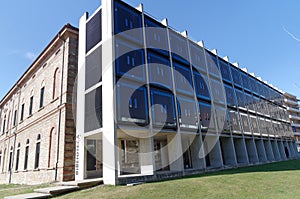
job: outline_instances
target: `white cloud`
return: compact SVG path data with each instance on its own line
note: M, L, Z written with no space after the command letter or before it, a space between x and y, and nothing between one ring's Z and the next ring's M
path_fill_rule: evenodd
M298 42L300 42L300 39L295 36L295 35L290 32L283 26L282 25L283 30L290 36L295 40Z
M35 59L36 55L32 52L26 52L25 55L26 58L32 61Z

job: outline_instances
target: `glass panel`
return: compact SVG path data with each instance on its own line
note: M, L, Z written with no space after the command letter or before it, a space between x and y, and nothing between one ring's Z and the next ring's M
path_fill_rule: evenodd
M141 123L146 123L148 120L147 96L146 88L144 87L138 87L132 84L122 82L122 83L119 82L117 86L117 97L118 115L118 119L119 121L123 121Z
M232 82L231 73L230 75L229 67L228 63L220 59L219 60L219 65L221 73L223 80L230 82Z
M115 1L115 10L114 14L115 20L115 34L121 33L121 35L132 40L137 42L142 43L142 15L136 9L132 8L121 2L117 1ZM129 30L132 30L128 32L125 32Z
M87 52L91 49L102 40L102 35L101 26L102 28L101 22L102 24L101 19L102 12L101 10L93 16L94 17L90 19L86 25L86 52Z
M102 127L102 87L98 87L98 88L92 91L85 95L85 132L87 132L98 129Z
M231 86L225 85L224 84L225 88L226 96L226 101L228 106L236 106L236 104L237 104L235 95L234 90Z
M231 72L234 84L238 86L242 86L241 77L240 79L240 74L241 72L233 66L229 67L231 68Z
M190 42L189 41L190 47L191 61L193 66L198 70L200 70L202 72L206 73L206 66L205 61L203 48L197 45Z
M206 54L207 66L209 74L214 76L215 77L219 79L221 78L221 76L218 65L217 58L216 56L206 51Z
M201 74L194 71L194 77L196 93L197 97L209 100L211 99L209 90L208 86L208 81L206 75Z
M140 48L135 46L127 43L125 41L117 40L116 43L116 71L119 76L123 76L123 75L127 77L140 80L145 81L145 70L144 66L145 62L144 57L144 50L142 49L138 49Z
M241 118L242 120L244 133L248 133L247 134L251 133L250 124L249 126L248 116L244 114L241 114Z
M172 88L172 75L171 71L170 62L169 60L161 56L151 53L148 54L148 58L150 77L150 82L151 84L155 84L158 86L162 87L166 87L170 89Z
M162 125L165 127L174 127L176 126L176 122L175 107L174 98L173 94L162 91L160 91L156 89L152 89L151 92L151 100L153 119L153 123L156 125Z
M193 95L193 87L191 71L189 66L184 66L177 63L173 63L173 65L175 69L174 74L175 72L175 78L176 90L177 90L184 93L188 94Z
M182 37L183 36L179 35L171 30L170 31L170 42L172 54L173 59L175 59L184 63L189 64L189 56L188 52L187 39Z
M238 112L237 112L234 110L230 110L230 119L232 126L233 133L241 133L241 129L239 121Z
M194 100L181 97L178 97L178 108L179 120L182 127L197 127L197 118L196 105Z
M86 57L86 61L85 74L86 75L85 82L85 89L87 89L96 84L102 80L102 48L100 47L94 50L91 54Z
M212 109L211 104L210 104L203 102L199 102L200 115L200 119L201 129L205 131L212 130L216 131L215 127L215 123L213 118L212 117L212 113L211 115Z

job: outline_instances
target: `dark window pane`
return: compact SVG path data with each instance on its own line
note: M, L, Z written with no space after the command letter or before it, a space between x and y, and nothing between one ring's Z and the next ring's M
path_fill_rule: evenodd
M234 91L234 89L230 86L225 85L226 99L228 107L229 106L236 106L236 99Z
M40 107L41 109L44 105L44 94L45 88L43 88L45 87L41 88L40 93Z
M194 76L195 86L197 97L202 98L208 100L210 100L210 94L208 86L208 81L206 75L201 74L194 71Z
M117 73L119 76L123 76L123 75L130 78L138 79L144 81L145 81L145 66L144 68L145 61L144 50L137 47L133 45L127 43L120 40L116 40L116 69Z
M115 10L114 14L115 20L115 34L121 33L121 35L131 39L138 42L142 42L142 15L136 10L124 4L125 3L115 1ZM128 32L123 32L128 30L132 30Z
M171 71L170 62L167 58L151 53L148 54L148 59L150 74L150 83L152 84L156 84L159 86L163 87L172 88L172 75Z
M248 115L242 114L241 113L241 118L243 126L244 133L248 133L247 134L251 133L250 127L248 119Z
M247 74L243 73L241 73L241 76L244 89L246 89L250 91L251 91L251 88L249 80L249 76Z
M177 63L173 63L173 65L175 69L174 74L175 72L175 80L176 88L178 91L192 95L193 95L193 87L191 71L189 66L187 66L181 65Z
M240 75L241 72L233 66L229 67L231 68L231 72L234 84L238 86L242 86Z
M29 115L32 115L33 107L33 95L30 99L29 113Z
M101 22L101 18L102 12L101 10L91 18L86 25L86 52L87 52L102 40Z
M210 127L212 130L216 130L215 129L214 119L212 117L212 113L211 115L212 109L211 104L206 103L202 102L199 102L200 118L201 129L205 131L209 130Z
M147 40L147 48L155 49L157 51L164 54L168 55L169 52L168 45L167 29L161 23L157 22L146 16L145 17L146 36Z
M87 89L96 84L102 80L102 48L100 47L98 48L86 57L86 61L85 74L86 75L85 82L85 89Z
M35 168L36 170L39 166L40 152L40 143L37 143L36 146L35 163L34 169Z
M232 81L230 72L228 63L220 59L219 60L219 65L221 73L223 80L230 82Z
M85 99L85 132L87 132L98 129L102 127L102 87L98 87L98 88L86 94Z
M217 58L216 56L212 54L207 51L206 50L206 54L207 66L209 74L217 78L220 78L221 76L218 65Z
M121 83L119 82L117 86L117 99L118 113L118 117L119 121L123 121L139 123L146 123L148 120L147 97L146 87L138 87L132 84L126 83Z
M206 73L206 66L205 61L203 48L197 45L190 42L190 48L191 60L192 64L196 69L201 71L202 72Z
M165 92L166 91L160 91L152 88L151 93L151 100L153 119L153 123L156 125L167 127L175 127L176 125L176 120L175 107L174 98L173 94Z
M181 97L178 97L178 110L180 125L183 127L195 127L197 124L197 119L196 104L194 100L192 99L185 98Z
M175 59L184 63L189 64L187 41L186 38L185 38L170 30L170 40L172 55L173 59Z

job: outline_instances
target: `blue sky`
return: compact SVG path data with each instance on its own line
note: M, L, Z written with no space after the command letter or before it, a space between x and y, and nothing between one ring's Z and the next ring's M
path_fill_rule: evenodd
M187 30L190 38L197 41L203 40L207 49L217 49L220 56L228 56L231 62L239 62L241 68L247 67L249 72L253 72L258 76L281 89L300 97L300 25L299 21L300 17L300 1L260 1L256 0L247 2L234 0L225 1L181 0L164 1L158 0L125 0L135 6L142 2L147 12L159 19L168 18L170 25L179 31ZM68 22L77 27L79 19L85 11L92 13L101 4L101 0L76 1L66 0L60 1L56 0L46 1L34 0L20 1L13 0L1 2L0 23L1 27L0 36L0 57L1 61L0 98L2 98L30 65L34 59L45 47L63 26Z

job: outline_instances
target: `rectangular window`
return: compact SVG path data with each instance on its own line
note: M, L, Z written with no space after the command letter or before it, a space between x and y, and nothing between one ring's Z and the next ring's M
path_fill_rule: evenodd
M193 95L193 89L192 76L191 71L189 66L179 64L174 62L174 64L173 65L176 71L175 74L175 79L176 89L181 92L191 95Z
M102 28L101 23L102 12L101 10L97 13L87 22L86 27L86 52L88 52L90 50L102 40L102 35L101 26Z
M118 120L121 121L126 122L147 123L148 119L148 109L147 96L147 92L145 87L140 87L131 83L123 82L118 82L117 87L117 100Z
M102 81L102 47L100 46L87 56L86 59L85 76L86 74L85 83L85 89L87 89L96 84Z
M22 104L21 108L21 112L20 121L23 121L24 117L24 112L25 104Z
M161 126L161 125L165 127L174 127L177 125L176 124L175 103L173 94L167 92L154 89L152 90L151 91L151 100L152 108L153 120L154 124Z
M12 160L13 156L13 152L11 150L10 154L9 159L8 171L11 171L12 167L12 163L13 165Z
M98 88L92 91L85 95L85 132L93 131L102 127L102 87L98 87Z
M19 165L19 159L20 153L20 149L17 150L16 159L16 165L15 170L18 171Z
M3 124L2 134L6 133L5 132L6 123L6 119L4 119Z
M17 110L15 110L14 115L13 126L16 126L17 122Z
M189 63L188 48L187 43L187 39L183 37L177 33L174 33L176 32L170 30L170 40L172 55L173 58L179 61L187 64Z
M231 72L233 81L236 86L240 86L241 88L242 84L240 75L242 73L238 70L240 69L235 68L235 66L231 66Z
M29 114L30 115L32 115L33 107L33 96L31 96L30 99Z
M178 112L180 120L181 126L189 128L190 127L192 127L193 128L197 126L197 117L196 108L196 104L194 100L190 98L177 97L178 99Z
M36 145L35 161L35 165L34 167L36 170L39 166L40 151L40 143L39 141Z
M202 98L208 100L210 100L211 99L209 90L208 86L208 81L206 75L198 73L199 72L194 71L194 77L196 93L197 97Z
M224 80L231 83L232 80L231 77L229 69L229 67L228 63L224 61L221 59L219 59L219 65L221 73L223 80Z
M193 42L188 42L190 43L191 59L192 65L198 70L202 70L200 71L206 73L206 66L205 61L203 48L197 45L192 43Z
M28 162L29 150L29 146L26 146L25 151L25 155L24 166L24 170L27 170L28 166Z
M44 95L45 87L42 87L40 91L40 107L41 109L44 105Z

